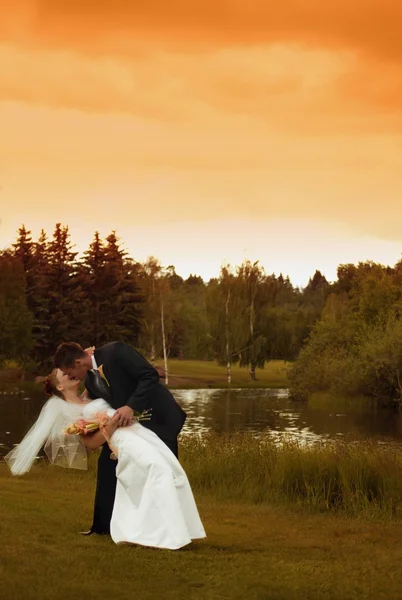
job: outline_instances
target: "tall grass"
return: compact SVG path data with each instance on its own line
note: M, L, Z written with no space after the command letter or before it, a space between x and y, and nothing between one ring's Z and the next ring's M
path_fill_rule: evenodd
M201 493L211 495L220 500L232 500L257 503L296 504L310 507L319 511L338 511L352 515L369 514L391 518L402 518L402 458L399 448L369 443L324 443L306 447L290 440L280 445L268 439L257 438L251 434L219 435L185 438L181 443L181 461L190 478L193 488Z
M306 446L294 441L289 441L279 444L267 438L260 438L247 433L220 435L216 434L183 436L180 443L180 460L187 473L194 492L213 501L231 501L248 504L297 505L318 512L341 513L352 516L370 516L383 518L402 519L402 455L398 446L387 446L372 442L329 442ZM43 479L47 486L58 485L65 478L66 469L50 466L44 459L39 461L28 478ZM73 479L79 487L88 476L95 478L97 453L90 453L89 471L75 471Z

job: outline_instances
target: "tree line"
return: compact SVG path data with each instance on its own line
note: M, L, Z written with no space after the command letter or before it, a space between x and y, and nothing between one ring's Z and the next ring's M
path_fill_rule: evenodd
M200 276L192 275L185 279L177 274L174 266L163 267L157 258L151 257L142 263L127 255L114 231L103 240L96 231L86 251L79 258L71 239L68 226L57 223L50 238L44 230L36 241L25 226L20 227L15 243L0 253L0 364L13 358L32 372L41 372L49 368L56 347L61 341L74 340L85 346L102 344L112 340L124 341L136 347L152 361L164 357L166 372L169 358L215 360L226 367L230 382L232 364L238 363L249 370L251 378L256 378L256 370L272 359L295 360L320 317L332 287L318 270L304 289L294 287L287 276L267 274L259 263L246 260L238 266L223 265L217 277L205 282Z
M338 267L338 279L331 287L320 317L314 325L291 370L292 396L298 399L307 399L312 393L321 391L350 396L370 396L383 405L400 408L402 404L402 259L394 267L386 266L370 261L361 262L357 265L345 264Z
M99 345L112 340L124 341L136 347L152 361L163 358L167 378L169 358L216 361L226 368L229 383L233 363L247 368L252 379L258 379L258 371L268 360L279 359L292 362L290 372L291 392L294 399L307 399L313 392L328 391L338 394L371 396L388 405L402 405L402 259L393 268L370 261L339 265L335 282L331 283L317 270L304 289L295 288L287 276L268 274L259 263L246 260L239 266L222 265L218 276L207 281L194 274L183 280L172 265L165 267L153 256L142 263L129 256L114 231L103 240L96 231L86 251L79 257L70 238L68 227L58 223L50 237L43 230L37 240L33 240L31 232L22 225L12 246L0 252L0 365L12 359L32 372L40 373L49 369L56 346L62 341L75 340L84 346Z

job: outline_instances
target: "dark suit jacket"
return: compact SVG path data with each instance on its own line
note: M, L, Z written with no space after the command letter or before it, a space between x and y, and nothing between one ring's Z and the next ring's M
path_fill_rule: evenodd
M110 403L114 409L127 405L137 411L152 409L152 415L151 420L142 422L143 426L150 429L163 439L170 440L175 440L180 432L186 419L186 414L176 401L170 391L160 382L158 372L141 354L127 344L120 342L111 342L95 350L94 356L98 367L102 365L104 374L108 381L111 395ZM100 397L87 376L85 383L90 396L93 398Z

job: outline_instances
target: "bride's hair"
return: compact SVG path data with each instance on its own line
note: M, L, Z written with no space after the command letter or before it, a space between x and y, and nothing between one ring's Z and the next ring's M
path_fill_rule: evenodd
M44 378L43 383L45 393L49 396L57 396L64 400L64 397L61 391L56 387L58 386L57 371L58 369L54 368L51 373Z

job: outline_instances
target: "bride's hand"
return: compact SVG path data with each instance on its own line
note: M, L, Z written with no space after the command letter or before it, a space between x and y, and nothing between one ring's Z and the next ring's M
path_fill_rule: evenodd
M109 438L111 437L118 427L119 420L119 416L116 412L108 423L104 426L104 430L106 434Z
M91 346L91 347L85 349L84 351L90 356L92 356L94 354L95 346Z

